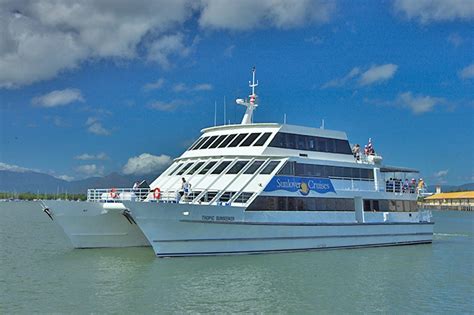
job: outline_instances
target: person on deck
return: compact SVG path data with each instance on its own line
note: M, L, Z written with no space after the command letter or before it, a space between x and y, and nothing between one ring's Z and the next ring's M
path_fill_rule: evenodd
M183 191L185 197L188 197L190 195L191 191L191 184L189 182L188 183L184 177L182 179L182 185L181 187Z

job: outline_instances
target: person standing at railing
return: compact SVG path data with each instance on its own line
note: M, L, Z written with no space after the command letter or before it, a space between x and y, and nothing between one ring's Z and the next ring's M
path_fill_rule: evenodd
M184 197L186 198L190 195L191 191L191 184L189 182L188 183L184 177L182 179L182 187L181 187L183 191Z
M353 156L355 157L357 161L360 160L360 146L359 144L355 144L352 149Z

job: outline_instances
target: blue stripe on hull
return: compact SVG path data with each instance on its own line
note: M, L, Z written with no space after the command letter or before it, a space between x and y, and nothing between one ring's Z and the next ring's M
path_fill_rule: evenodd
M302 248L304 249L286 249L270 250L248 251L237 251L215 252L184 253L157 253L156 256L161 258L168 257L178 257L201 256L209 256L232 255L244 255L257 254L280 253L299 252L310 251L323 250L346 249L367 248L376 247L399 246L407 245L426 244L431 244L433 240L429 239L428 240L424 240L404 242L387 243L377 244L344 246L330 247Z

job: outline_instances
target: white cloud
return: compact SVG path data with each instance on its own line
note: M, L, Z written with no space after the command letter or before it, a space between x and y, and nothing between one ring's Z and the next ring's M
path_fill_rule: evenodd
M472 0L396 0L394 3L394 7L396 11L402 13L407 19L415 19L424 24L434 22L460 20L469 21L474 19L474 4Z
M354 84L356 80L360 86L366 86L383 82L388 80L392 78L396 72L398 68L398 66L394 64L385 64L383 65L374 65L364 72L363 73L360 67L354 67L348 74L341 78L337 78L329 81L320 87L323 89L329 88L340 87L350 83Z
M445 170L441 170L435 173L434 176L434 177L438 178L442 178L447 176L449 172L449 170L447 169Z
M175 110L180 107L185 106L189 104L189 102L184 100L178 99L176 99L169 102L157 101L152 102L150 105L151 108L154 109L161 111L170 112Z
M164 84L165 80L162 78L161 78L157 80L157 81L145 84L143 87L143 90L146 91L157 90L162 88Z
M37 170L35 170L18 166L16 165L0 162L0 170L4 170L9 171L22 173L26 172L30 172L34 171L37 172Z
M174 59L188 56L198 41L198 35L187 44L184 25L195 19L203 31L210 29L241 30L252 30L258 27L287 29L315 23L324 23L329 21L335 11L335 2L323 0L243 0L239 1L227 0L184 0L162 1L149 0L129 1L64 1L50 0L32 1L2 0L0 6L0 88L13 88L56 77L60 73L76 69L89 60L111 59L118 62L144 58L149 61L158 63L164 68L172 67Z
M75 102L81 102L85 101L80 91L81 90L69 88L62 90L56 90L46 94L32 98L32 104L41 107L49 108L54 107L63 106Z
M67 181L73 181L74 179L74 177L67 175L59 175L54 177L57 177L55 178L61 179Z
M396 101L397 105L410 108L415 114L420 114L432 111L435 106L440 105L446 104L448 102L443 98L420 95L414 95L410 92L400 93Z
M111 134L110 130L106 129L99 120L98 118L94 117L89 117L86 122L86 124L88 132L98 135L107 136Z
M397 70L398 66L393 64L383 64L385 65L376 66L376 65L372 66L365 72L361 74L359 81L360 84L364 86L382 82L391 79L394 75Z
M164 68L167 69L171 67L170 57L173 56L183 57L187 56L191 52L191 48L187 46L184 42L184 36L179 33L178 34L166 35L150 43L148 48L148 52L147 59L150 61L154 61Z
M237 30L248 30L262 27L273 27L285 29L292 28L314 23L323 23L329 21L335 10L335 3L332 1L308 0L242 0L238 1L228 0L202 0L202 11L199 20L200 27L207 28Z
M146 153L141 154L141 155L129 158L128 162L124 165L123 170L123 174L137 174L135 175L149 174L159 172L171 164L172 160L170 156L164 155L157 156Z
M474 78L474 63L464 68L459 72L459 76L463 79L470 79Z
M452 44L454 47L458 47L459 46L464 42L464 40L460 35L456 33L451 33L447 38L448 42Z
M109 158L106 153L102 152L95 155L93 154L84 153L80 155L74 157L74 159L79 160L108 160Z
M385 100L369 99L365 99L364 101L371 104L383 106L389 106L403 108L407 108L411 110L414 114L421 114L432 111L436 107L438 106L453 105L453 103L441 97L436 97L418 94L419 95L415 95L409 91L407 92L399 93L397 97L393 100L383 101Z
M103 166L99 166L95 164L88 164L84 165L81 165L75 168L76 172L80 173L87 176L98 176L103 175L104 169L104 167Z
M0 70L0 87L15 87L55 77L59 72L78 67L82 61L93 58L114 58L129 59L138 57L137 48L144 38L151 37L159 38L163 33L175 29L183 24L193 13L195 9L191 1L184 0L164 1L143 0L130 2L124 1L78 1L74 2L49 0L37 1L21 1L8 0L0 2Z
M340 87L344 85L350 80L355 77L359 75L361 71L360 68L356 67L355 67L345 76L341 78L337 78L330 81L326 83L322 86L323 89L327 88L336 87Z
M224 57L231 58L233 57L233 53L235 49L236 46L235 45L231 45L227 47L224 51Z
M192 86L187 86L186 84L182 83L178 83L173 86L173 91L177 93L182 92L188 92L197 91L195 92L204 91L209 91L213 89L213 85L208 83L204 83L196 84Z
M193 91L209 91L213 89L213 86L211 84L207 83L200 83L202 84L197 84L194 86L192 88Z
M178 83L173 86L173 91L179 93L179 92L183 92L187 90L187 88L185 84L183 83Z

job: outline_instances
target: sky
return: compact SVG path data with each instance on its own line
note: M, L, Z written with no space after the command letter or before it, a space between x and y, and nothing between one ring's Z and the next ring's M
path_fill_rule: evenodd
M386 164L418 168L428 184L461 184L474 181L473 143L474 130L474 2L469 0L320 1L286 0L112 1L1 1L0 8L0 169L19 171L35 170L68 180L104 175L114 172L138 176L163 170L199 136L202 128L214 125L214 109L217 102L218 124L224 124L224 103L227 123L240 123L245 108L235 104L235 98L248 97L252 66L257 68L259 104L254 117L255 122L282 122L285 113L289 124L319 127L324 118L325 128L345 131L351 143L365 144L369 137Z

